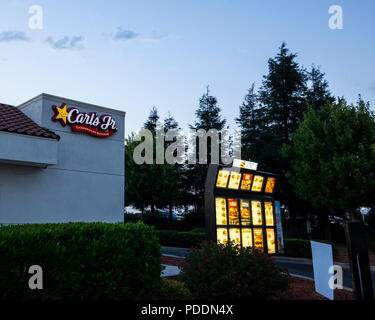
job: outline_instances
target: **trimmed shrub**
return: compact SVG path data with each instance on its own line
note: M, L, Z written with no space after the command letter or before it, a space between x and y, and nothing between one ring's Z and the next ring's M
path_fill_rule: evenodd
M26 300L35 299L65 299L74 300L91 299L151 299L160 286L161 261L160 246L152 228L140 223L116 224L94 223L68 223L60 224L25 225L0 227L0 299L22 299ZM28 286L30 275L27 271L31 265L40 265L43 270L43 290L30 290Z
M229 245L217 245L212 242L204 242L197 248L192 250L190 254L183 263L181 271L181 279L189 289L195 299L265 299L267 300L279 297L282 292L288 289L289 277L281 268L277 267L271 257L265 254L246 248L241 248Z
M162 277L161 284L158 294L156 295L156 299L159 300L192 300L192 296L188 288L182 282L175 280L170 280Z
M155 233L158 238L161 245L166 246L189 248L195 246L206 239L206 234L202 232L182 232L170 230L156 230Z

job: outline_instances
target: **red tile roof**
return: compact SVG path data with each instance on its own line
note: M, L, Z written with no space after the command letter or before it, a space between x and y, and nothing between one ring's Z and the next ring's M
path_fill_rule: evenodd
M4 131L8 132L41 137L54 139L59 140L60 138L57 134L47 129L41 127L28 117L21 111L16 107L0 103L0 131Z

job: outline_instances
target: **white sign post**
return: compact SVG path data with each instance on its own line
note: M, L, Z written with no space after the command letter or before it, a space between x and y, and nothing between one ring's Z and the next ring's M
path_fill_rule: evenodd
M334 291L333 287L330 283L332 276L333 257L332 252L332 245L313 241L311 241L311 248L312 254L313 266L315 285L315 290L320 294L331 300L334 300Z

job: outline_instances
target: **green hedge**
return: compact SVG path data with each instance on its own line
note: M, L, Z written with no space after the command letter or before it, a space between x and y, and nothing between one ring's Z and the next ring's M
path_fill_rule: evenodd
M141 223L117 224L93 223L70 223L66 224L52 224L9 226L0 228L0 299L69 299L73 300L84 299L151 299L160 286L161 261L160 246L152 228ZM28 286L30 275L27 271L31 265L40 265L43 270L43 290L31 290Z
M189 248L195 246L206 239L206 234L202 232L182 232L170 230L156 230L155 233L158 238L161 245L166 246Z
M171 280L164 278L162 278L161 285L159 291L156 296L157 301L158 300L191 300L193 299L191 294L189 290L184 284L183 282L175 280Z

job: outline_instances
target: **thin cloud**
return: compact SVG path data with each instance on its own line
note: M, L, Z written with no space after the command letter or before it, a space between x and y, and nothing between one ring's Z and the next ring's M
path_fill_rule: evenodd
M123 40L127 41L129 40L133 40L140 37L141 36L137 33L131 30L124 29L120 27L118 27L116 31L113 35L113 38L116 40Z
M141 34L129 29L125 29L121 27L118 27L115 33L110 36L112 36L114 40L127 41L135 40L137 39L147 41L159 41L167 37L166 35L160 35L155 33L154 32L152 36L145 36Z
M155 33L154 32L152 36L148 36L142 37L143 40L152 41L160 41L168 37L166 36L168 35L160 35Z
M73 36L71 37L65 36L62 38L55 40L51 37L49 37L44 41L48 44L53 48L59 50L72 50L81 49L84 47L82 42L86 39L81 35L76 35L78 36Z
M28 37L27 36L25 32L15 31L5 31L0 33L0 42L4 42L23 41L28 42L32 40Z

